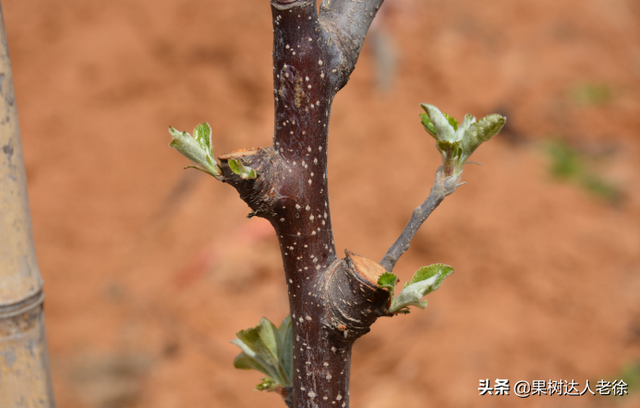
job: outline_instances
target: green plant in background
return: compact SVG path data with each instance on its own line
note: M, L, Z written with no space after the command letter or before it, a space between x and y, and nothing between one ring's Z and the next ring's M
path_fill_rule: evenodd
M598 406L608 407L613 406L629 407L631 406L635 407L638 405L627 405L632 401L638 402L638 391L640 391L640 361L636 360L631 360L626 363L620 368L616 374L597 378L592 378L589 383L593 389L590 391L597 395L602 395L614 398L614 405L608 404Z
M613 203L617 201L621 198L621 192L615 186L599 176L595 170L593 161L561 139L555 139L547 142L545 146L545 150L550 159L549 170L551 175L561 180L571 182L580 186L593 195Z
M618 377L623 379L627 383L629 392L640 391L640 361L631 361L624 365Z
M315 1L289 0L272 0L274 42L273 57L275 111L273 145L265 148L241 150L214 158L210 126L205 123L197 126L192 135L169 128L172 139L170 146L195 163L194 167L235 188L253 211L248 215L266 218L274 228L280 244L291 314L278 327L264 317L256 327L240 331L233 343L242 349L234 364L238 369L255 369L265 375L256 389L280 393L289 407L346 408L349 404L349 380L352 344L369 330L378 317L409 313L410 305L424 310L427 303L421 299L440 286L454 270L450 265L436 264L420 268L395 296L398 278L392 271L420 227L438 205L457 189L462 172L472 153L501 130L507 119L496 113L478 120L468 113L461 123L432 105L423 103L422 125L435 140L442 162L426 200L412 212L408 223L379 263L346 250L346 257L339 259L336 255L329 207L327 169L328 126L333 98L347 82L357 60L366 32L382 1L322 0L319 10Z
M614 90L608 85L604 83L583 83L573 88L570 92L570 94L573 100L582 105L589 106L600 106L605 105L613 101L615 94Z

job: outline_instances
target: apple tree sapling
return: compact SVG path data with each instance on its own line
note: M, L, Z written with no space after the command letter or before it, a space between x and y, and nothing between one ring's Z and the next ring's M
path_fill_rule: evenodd
M418 229L434 209L459 186L463 169L473 151L500 131L506 119L498 114L489 115L477 121L471 114L460 123L431 104L422 104L421 120L426 132L434 138L442 159L429 195L413 212L407 225L379 263L346 250L345 258L338 258L335 248L330 213L327 172L328 127L333 99L338 91L345 86L354 68L368 28L384 0L322 0L319 10L315 0L271 0L273 30L273 77L275 110L273 144L269 147L237 151L214 158L211 128L206 122L195 127L193 134L169 128L172 139L170 145L194 163L190 166L234 187L252 210L248 217L263 217L272 224L278 237L288 291L290 313L278 327L264 318L255 328L239 331L234 343L242 349L234 364L238 368L258 370L266 375L257 389L279 392L289 407L349 407L349 378L352 344L368 331L378 317L407 313L410 306L425 308L424 296L438 288L454 270L448 265L436 264L420 268L401 290L396 290L397 279L393 269Z

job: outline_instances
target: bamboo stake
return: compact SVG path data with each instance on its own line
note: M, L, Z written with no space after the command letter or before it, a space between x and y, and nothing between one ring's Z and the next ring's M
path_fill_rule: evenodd
M26 180L8 49L2 10L0 4L0 408L51 408L55 406L52 390L44 328L42 283L35 254L26 185Z

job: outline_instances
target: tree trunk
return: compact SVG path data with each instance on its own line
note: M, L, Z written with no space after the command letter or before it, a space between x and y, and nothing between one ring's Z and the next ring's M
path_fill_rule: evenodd
M270 221L278 236L288 288L293 331L293 406L297 408L310 407L347 407L349 403L349 379L352 345L384 311L389 299L388 291L377 287L377 279L385 269L375 262L348 252L346 258L339 260L336 255L331 224L327 179L327 148L329 117L334 96L346 83L356 63L366 32L382 1L323 0L319 12L315 1L293 0L275 0L271 2L274 33L273 64L275 112L275 128L272 147L234 153L220 157L224 181L234 186L253 211L250 215L263 217ZM258 177L252 180L243 179L229 169L229 159L238 159L257 171Z
M383 0L323 0L318 11L316 0L271 0L273 31L273 68L275 115L275 126L272 147L238 151L213 159L210 125L204 123L195 127L193 136L169 127L173 140L169 145L200 166L193 166L235 187L252 211L249 215L262 217L270 221L278 236L288 289L291 317L279 329L264 319L256 328L239 332L235 343L244 350L234 363L237 368L255 369L269 375L257 388L279 392L289 407L348 407L352 343L368 331L378 317L408 312L409 306L425 309L426 303L422 298L440 286L454 268L443 264L434 264L419 269L392 301L398 277L391 272L399 258L407 249L416 232L436 207L459 186L460 177L469 157L480 145L495 136L505 124L506 118L496 113L478 120L468 113L461 124L431 104L422 104L421 122L426 131L434 138L442 160L429 196L413 213L403 231L379 263L346 251L346 257L339 260L336 255L329 206L327 167L328 128L332 102L337 92L346 84L358 58L367 31ZM290 326L293 334L293 381L290 381L291 357L287 352L290 337L279 332Z
M50 408L55 406L53 398L44 328L42 304L43 300L42 283L35 255L27 195L26 182L11 70L7 46L6 35L0 5L0 235L0 407Z

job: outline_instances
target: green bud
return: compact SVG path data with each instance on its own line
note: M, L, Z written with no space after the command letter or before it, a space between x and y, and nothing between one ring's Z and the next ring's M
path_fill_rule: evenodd
M252 168L244 165L240 159L229 159L228 162L230 168L234 173L238 175L243 179L256 179L257 175L256 171Z
M212 130L209 124L205 122L195 127L193 133L193 137L198 143L202 148L206 152L210 155L213 155L213 149L212 142L211 138Z
M256 385L256 390L261 391L272 391L276 390L280 386L273 378L269 377L265 377L263 378L262 378L260 383Z

